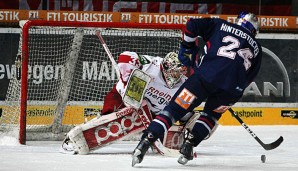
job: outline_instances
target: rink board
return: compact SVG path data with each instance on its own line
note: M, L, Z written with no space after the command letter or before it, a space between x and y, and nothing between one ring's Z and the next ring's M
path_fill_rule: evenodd
M236 105L233 109L241 118L246 124L253 125L298 125L298 108L296 103L294 103L283 105L273 105L269 106L260 104L255 105L251 103L243 105ZM64 125L65 124L76 125L82 123L95 117L100 114L102 105L101 103L97 104L89 104L85 102L85 104L70 104L66 106L65 113L62 121ZM27 107L27 124L38 125L51 124L55 113L55 109L54 106L48 105L32 105ZM231 113L227 111L223 115L219 122L222 125L239 125L238 121L232 117ZM0 114L3 115L5 111L8 111L4 105L0 105ZM202 106L195 109L201 111L202 110Z

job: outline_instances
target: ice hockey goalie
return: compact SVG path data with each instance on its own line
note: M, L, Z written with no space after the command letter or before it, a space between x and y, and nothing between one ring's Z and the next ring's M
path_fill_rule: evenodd
M168 53L164 58L145 55L139 55L134 52L129 52L127 51L120 54L118 60L118 69L119 67L121 77L118 82L111 91L113 94L109 96L109 94L105 97L104 106L101 117L95 118L88 122L75 127L67 135L62 145L64 151L76 154L87 154L91 151L115 142L116 140L120 140L143 130L150 123L143 123L146 122L151 122L153 117L157 115L169 101L180 86L187 78L183 75L185 71L179 61L176 53L172 52ZM141 86L140 81L136 84L131 84L130 79L136 69L142 70L145 74L146 72L152 80L148 85L145 93L136 94ZM122 100L126 104L125 94L136 99L144 99L144 104L139 108L140 105L132 105L136 107L129 107L129 105L123 105ZM168 143L173 148L177 148L176 142L179 142L176 135L174 136L175 143ZM132 88L133 92L129 93L128 89L129 85L137 85L137 88ZM136 78L141 78L142 81L144 77L138 76L136 74ZM117 94L118 100L115 100L115 94ZM113 106L118 103L120 105Z

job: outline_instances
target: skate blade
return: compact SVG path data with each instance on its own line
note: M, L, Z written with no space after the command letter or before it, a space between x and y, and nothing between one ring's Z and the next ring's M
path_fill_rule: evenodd
M133 168L136 164L140 163L140 161L138 157L141 153L141 151L137 149L136 149L132 156L132 166Z
M180 164L185 165L189 160L184 157L184 155L182 155L178 158L177 162Z

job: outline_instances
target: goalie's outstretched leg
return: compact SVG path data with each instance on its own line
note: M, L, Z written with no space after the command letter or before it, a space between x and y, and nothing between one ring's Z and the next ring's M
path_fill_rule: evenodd
M136 134L145 129L139 115L143 116L151 119L152 117L147 106L145 104L141 109L137 110L132 107L126 107L116 112L106 115L99 117L94 118L87 122L79 125L70 130L67 134L67 136L63 142L62 147L65 153L70 154L69 151L74 151L73 154L77 154L84 155L90 152L105 146L113 143L126 137ZM148 118L148 123L150 121Z

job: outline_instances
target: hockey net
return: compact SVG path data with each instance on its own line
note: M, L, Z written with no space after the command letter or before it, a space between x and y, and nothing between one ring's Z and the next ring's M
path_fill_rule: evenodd
M0 138L6 136L10 136L18 138L21 144L25 144L26 140L62 140L64 136L71 128L88 120L100 113L104 98L107 93L118 80L115 72L109 59L95 32L99 29L116 62L119 54L124 51L134 51L140 54L144 54L163 57L170 51L178 51L182 35L183 26L179 25L167 25L124 23L57 22L36 21L27 21L22 28L22 33L20 37L19 49L14 68L14 77L10 81L2 114L0 118Z

